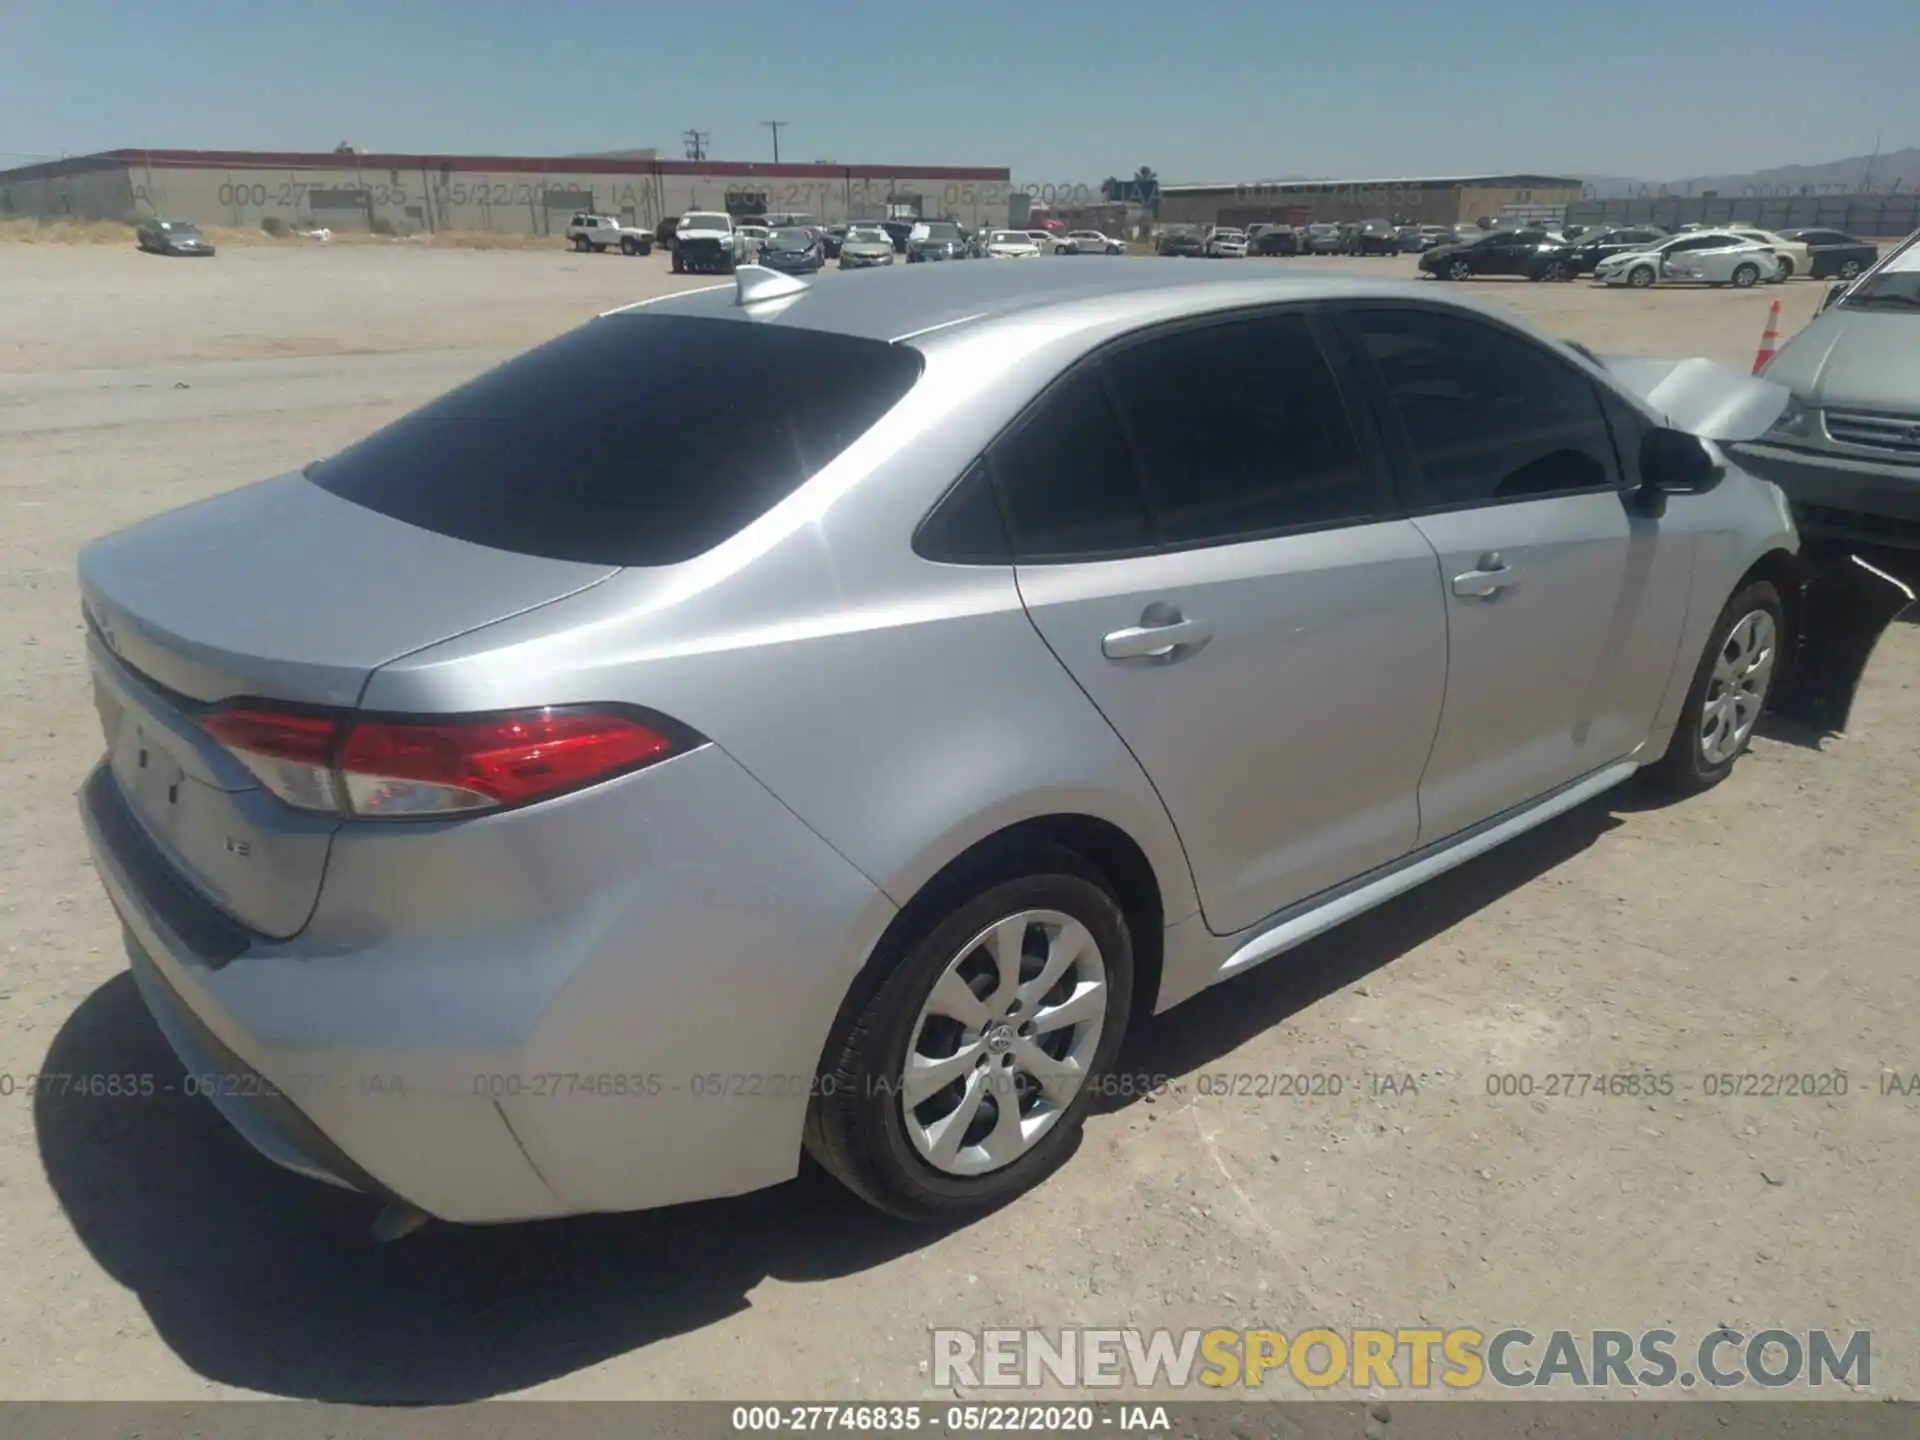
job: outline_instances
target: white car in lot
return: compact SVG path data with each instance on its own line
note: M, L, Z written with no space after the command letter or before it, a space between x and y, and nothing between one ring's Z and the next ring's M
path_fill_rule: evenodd
M1028 232L1012 230L995 230L990 233L986 249L987 259L1039 258L1044 252Z
M581 212L572 215L565 234L575 250L581 253L602 252L615 248L630 256L651 254L654 244L653 231L623 224L615 217L603 214Z
M1781 261L1768 246L1726 231L1699 231L1674 236L1642 250L1625 252L1606 258L1595 268L1595 281L1605 285L1644 289L1660 283L1692 283L1749 288L1761 282L1774 281L1781 273Z
M1811 251L1805 242L1791 240L1774 232L1747 226L1728 226L1724 232L1768 246L1780 261L1780 271L1775 282L1782 282L1795 276L1811 276L1813 265Z
M1248 252L1248 237L1244 231L1236 228L1216 227L1208 235L1206 242L1206 254L1212 258L1245 258Z
M1121 255L1126 253L1126 242L1095 230L1071 231L1066 238L1074 243L1076 254L1094 254Z

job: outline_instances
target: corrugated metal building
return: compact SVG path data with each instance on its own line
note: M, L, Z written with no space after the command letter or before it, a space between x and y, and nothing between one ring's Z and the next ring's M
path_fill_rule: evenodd
M1162 185L1160 219L1163 224L1244 225L1259 222L1303 224L1315 222L1387 219L1400 223L1457 224L1524 213L1531 216L1562 208L1581 197L1583 183L1576 178L1518 174L1481 176L1366 180L1278 181L1219 184Z
M275 218L295 228L378 229L400 234L458 229L560 234L575 210L596 210L645 227L692 209L728 209L739 215L803 212L825 223L903 213L955 218L972 225L1007 223L1010 171L991 167L771 164L645 158L464 156L366 153L295 153L171 150L120 150L0 171L0 216L126 220L159 216L210 225L253 227Z

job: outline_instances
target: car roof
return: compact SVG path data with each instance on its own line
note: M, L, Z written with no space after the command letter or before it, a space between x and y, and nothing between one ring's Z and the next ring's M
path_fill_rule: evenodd
M1433 287L1413 282L1327 276L1222 278L1213 269L1146 257L1122 257L1099 267L1045 266L1036 268L986 265L911 266L863 276L856 281L833 279L810 285L790 298L747 307L736 304L736 285L731 282L646 301L610 313L633 311L696 316L791 326L885 341L897 341L966 324L981 326L1034 316L1050 309L1105 298L1137 298L1144 308L1183 298L1193 314L1242 306L1330 299L1385 298L1434 303ZM1444 303L1477 310L1470 301L1446 297Z

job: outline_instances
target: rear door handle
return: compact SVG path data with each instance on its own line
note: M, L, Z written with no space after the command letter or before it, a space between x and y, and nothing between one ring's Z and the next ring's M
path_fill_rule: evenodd
M1102 638L1102 652L1107 659L1117 661L1141 659L1171 661L1194 653L1211 638L1212 628L1207 622L1184 618L1176 608L1162 604L1148 606L1139 624L1111 632Z
M1497 552L1492 552L1480 557L1475 569L1456 575L1452 582L1452 592L1459 597L1489 599L1496 598L1501 592L1517 583L1514 573Z

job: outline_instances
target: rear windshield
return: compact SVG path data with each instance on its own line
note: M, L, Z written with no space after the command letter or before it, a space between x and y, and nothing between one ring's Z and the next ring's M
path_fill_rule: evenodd
M496 368L309 469L313 484L393 519L491 548L560 560L623 566L681 563L714 547L772 508L862 435L913 386L923 366L919 352L885 342L749 321L632 313L597 319Z

